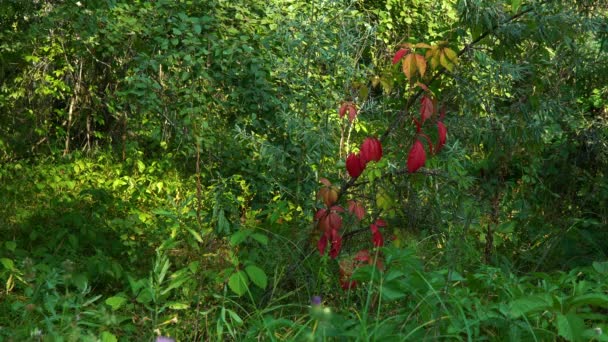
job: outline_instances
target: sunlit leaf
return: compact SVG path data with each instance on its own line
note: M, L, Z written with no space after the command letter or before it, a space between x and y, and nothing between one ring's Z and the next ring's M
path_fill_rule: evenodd
M415 55L416 59L416 66L419 73L421 77L424 77L426 70L427 66L426 59L421 55L417 54Z
M402 65L402 70L408 80L412 81L412 80L417 69L416 59L413 54L408 54L404 59Z
M408 49L404 49L402 48L396 52L393 58L392 63L394 65L398 63L403 57L405 55L410 51Z
M449 48L444 48L443 51L446 57L454 64L458 64L458 60L457 53Z
M443 52L440 56L440 64L444 67L451 72L453 69L453 64L450 63L447 59L444 53Z

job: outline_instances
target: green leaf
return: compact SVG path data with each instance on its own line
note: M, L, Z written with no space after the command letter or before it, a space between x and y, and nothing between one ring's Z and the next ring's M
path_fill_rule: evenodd
M169 303L168 306L170 309L177 310L181 310L188 309L189 307L189 305L185 303L181 303L173 302L174 303Z
M547 309L551 307L551 305L544 296L531 296L527 297L521 298L512 302L510 311L512 315L516 318L529 313L541 311Z
M114 296L107 299L106 299L105 303L111 307L113 309L111 310L116 310L120 308L127 300L127 299L121 296Z
M203 243L203 240L200 234L191 228L186 226L185 227L187 231L198 241L196 242Z
M583 319L576 315L571 313L565 315L558 312L556 322L558 333L558 335L563 337L569 341L576 341L581 339L585 326Z
M14 252L17 246L16 242L12 241L9 241L5 242L6 249L12 252Z
M245 268L245 270L255 285L263 289L265 289L267 285L267 276L264 271L260 268L254 265L250 265Z
M598 273L603 274L608 274L608 261L602 262L598 262L596 261L592 263L593 267Z
M14 271L14 264L13 260L6 258L0 258L0 263L7 269L12 271L13 269Z
M251 235L251 239L252 238L257 241L263 245L267 245L268 243L268 238L266 235L259 233L255 233Z
M116 342L118 341L116 336L109 332L105 331L104 330L101 334L100 339L102 342Z
M242 325L243 323L243 321L237 313L232 310L228 309L226 309L226 310L233 321L235 323L238 325Z
M252 231L247 229L243 229L238 231L231 235L230 239L230 243L232 246L236 246L243 242L250 234L251 236Z
M580 295L572 298L569 304L569 309L575 308L586 305L592 305L601 307L608 308L608 295L603 294L599 293L589 293L591 294Z
M406 296L406 291L402 288L401 283L398 279L394 281L391 281L384 283L381 290L382 296L384 298L387 300L395 300L403 298Z
M233 274L229 279L228 283L229 287L233 292L239 296L241 296L247 291L248 287L249 279L244 271L241 270Z
M519 8L521 5L522 0L512 0L511 3L511 8L512 14L516 14L518 12Z

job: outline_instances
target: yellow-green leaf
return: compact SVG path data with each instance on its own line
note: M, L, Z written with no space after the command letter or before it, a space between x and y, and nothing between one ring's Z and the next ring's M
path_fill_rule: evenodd
M443 50L446 56L452 63L457 64L458 64L458 60L457 53L451 49L449 48L444 48Z
M440 63L440 54L438 50L437 53L434 54L431 60L431 68L434 70L436 70L438 67Z
M415 75L417 65L416 60L416 59L413 54L408 54L405 58L402 63L402 69L406 77L411 81Z
M105 303L111 307L113 309L111 310L116 310L120 308L127 300L126 298L119 296L114 296L107 299L106 299Z
M428 44L424 43L418 43L413 46L416 48L430 48L432 47Z
M416 63L417 69L421 77L423 77L426 71L427 64L425 58L421 55L417 54L415 55L416 59Z
M440 64L451 72L453 70L453 66L447 59L444 53L441 53L440 58Z

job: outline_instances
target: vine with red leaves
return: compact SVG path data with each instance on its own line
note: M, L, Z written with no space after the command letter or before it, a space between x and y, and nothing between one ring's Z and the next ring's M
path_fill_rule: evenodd
M342 215L348 213L359 221L364 219L366 211L361 201L351 199L347 201L348 211L338 204L341 195L345 193L348 188L355 185L357 178L361 176L370 162L379 162L383 156L382 142L379 138L371 136L364 139L359 148L359 153L350 152L346 157L345 164L350 180L340 188L336 187L327 178L321 178L322 187L318 190L318 198L322 200L326 207L318 209L314 217L321 234L317 244L318 252L324 256L329 247L329 256L333 259L338 257L342 248L343 235L340 231L343 224ZM429 154L437 154L446 143L447 135L447 129L443 121L446 112L443 106L436 122L438 141L434 145L429 136L422 131L423 126L432 119L433 115L437 116L437 100L427 86L418 81L414 84L425 92L420 101L420 118L412 120L416 127L415 138L407 157L407 169L409 173L414 173L424 166L426 161L426 152L423 144L420 139L424 139L428 144ZM392 61L393 65L401 62L402 70L408 80L413 84L415 80L424 78L429 60L432 69L437 69L440 65L450 71L458 61L456 54L443 43L433 46L426 44L405 44L396 53ZM353 259L345 259L340 262L340 283L345 290L356 286L356 282L350 280L353 269L364 264L372 264L368 249L358 252ZM384 246L385 240L382 232L387 226L386 221L377 217L369 226L372 246L376 248ZM341 120L346 116L351 124L357 118L358 112L354 102L343 102L338 111ZM428 49L425 56L415 52L417 49Z
M328 255L333 259L337 258L342 248L342 241L344 236L364 231L364 229L353 231L346 234L339 234L342 227L342 217L347 211L337 203L350 187L357 185L357 181L370 161L378 161L383 157L382 141L405 120L416 100L420 97L420 119L411 120L416 128L415 137L408 154L406 170L398 170L394 174L412 173L437 174L432 170L420 169L425 165L427 156L422 139L428 144L428 150L431 155L439 153L447 141L447 128L443 121L447 113L444 104L438 114L438 101L428 86L420 82L426 74L427 67L437 72L427 80L427 84L431 84L447 71L451 72L458 63L459 57L493 32L500 26L508 23L532 11L532 7L522 10L500 23L495 25L464 46L458 53L448 47L447 42L443 41L433 45L423 43L411 44L402 44L393 57L391 64L395 65L401 62L402 71L412 86L420 88L409 97L404 109L387 128L380 138L369 137L364 140L358 153L351 153L346 157L345 164L350 179L346 181L339 188L324 178L320 179L324 186L320 189L318 197L323 199L326 208L319 209L315 215L315 221L322 234L317 245L320 254L324 256L328 244L332 244ZM349 289L358 285L350 278L355 268L365 265L372 265L373 261L368 250L360 250L353 258L345 258L340 261L340 283L343 289ZM376 218L370 225L371 241L374 248L383 247L384 238L380 230L388 225L383 219ZM351 125L358 115L356 103L350 102L343 102L338 112L341 119L348 113L348 119ZM365 216L366 210L361 202L351 198L348 202L348 212L360 222ZM423 130L424 124L432 120L433 116L437 117L434 122L437 130L437 141L434 145L429 137ZM383 269L382 259L376 259L376 267ZM425 50L424 55L420 54L420 50Z

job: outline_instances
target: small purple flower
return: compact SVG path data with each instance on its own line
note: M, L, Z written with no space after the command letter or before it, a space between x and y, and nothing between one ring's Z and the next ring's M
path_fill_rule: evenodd
M311 300L311 304L315 306L320 305L321 305L322 300L320 296L313 296Z
M162 336L158 336L155 341L156 342L175 342L175 340L171 338Z

